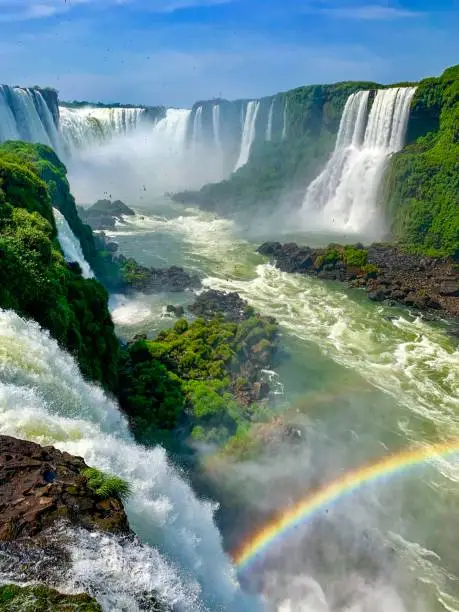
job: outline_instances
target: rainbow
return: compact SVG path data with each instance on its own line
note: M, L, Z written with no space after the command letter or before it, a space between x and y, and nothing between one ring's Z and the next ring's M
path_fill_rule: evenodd
M252 564L263 556L270 547L284 539L296 528L306 523L335 502L359 489L368 483L373 482L383 477L396 474L408 468L436 458L443 457L459 452L459 439L434 445L412 448L396 454L383 458L376 462L346 473L331 483L323 486L280 514L247 540L243 544L233 555L234 561L240 571L244 571Z

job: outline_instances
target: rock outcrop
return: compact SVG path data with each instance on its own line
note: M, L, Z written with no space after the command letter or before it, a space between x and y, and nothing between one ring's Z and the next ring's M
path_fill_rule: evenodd
M121 501L113 497L101 499L90 489L82 472L87 467L82 458L75 457L51 447L42 447L37 444L0 435L0 541L8 541L23 537L34 537L49 527L59 518L89 529L97 529L120 533L129 533L129 525Z
M50 611L57 612L102 612L102 609L97 602L86 594L80 594L72 595L62 594L55 590L42 585L21 587L12 584L0 586L0 610L3 612L46 612Z
M76 534L87 530L109 532L128 539L134 538L121 502L116 496L101 496L100 492L91 487L87 475L88 467L82 459L50 447L43 447L34 443L6 436L0 436L0 585L0 610L32 612L62 611L101 612L102 607L88 594L64 595L54 589L63 582L72 562L70 550Z
M335 280L348 283L353 287L366 289L371 300L394 305L398 304L423 311L430 311L455 318L459 318L459 267L451 259L445 258L441 259L406 253L394 246L382 244L375 244L365 247L359 244L350 246L331 245L324 249L313 249L307 246L299 246L295 243L283 244L276 242L267 242L259 247L258 252L271 258L279 269L284 271L310 275L326 280Z
M134 216L135 212L120 200L113 201L106 199L100 200L88 208L78 207L78 212L84 223L90 225L93 230L113 229L116 225L116 221L120 220L123 216Z

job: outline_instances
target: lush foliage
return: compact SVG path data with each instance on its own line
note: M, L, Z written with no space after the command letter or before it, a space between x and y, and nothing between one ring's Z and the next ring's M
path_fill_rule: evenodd
M189 324L185 319L179 320L172 329L160 333L155 340L139 340L127 346L123 354L120 374L121 400L122 406L131 417L137 435L142 440L148 440L159 429L171 430L181 424L188 431L193 430L193 436L197 439L220 441L235 433L239 424L252 415L253 406L242 406L238 399L239 392L250 384L255 372L254 362L256 355L273 349L278 326L260 317L252 316L239 323L228 322L219 316L209 321L198 319ZM252 359L252 369L246 365Z
M13 163L25 166L41 178L47 186L52 205L58 209L65 217L72 231L79 240L86 260L88 261L98 278L109 288L117 287L118 267L114 262L112 254L106 250L102 241L98 241L93 235L91 228L83 223L78 214L74 199L71 193L67 177L67 170L65 166L59 159L53 150L45 145L27 143L20 141L12 141L1 144L0 149L0 159L5 163ZM52 213L48 204L45 215L52 222ZM15 205L21 205L16 197Z
M107 474L95 468L87 468L82 471L82 475L86 480L87 486L93 494L102 499L106 499L110 497L115 497L121 501L123 501L127 499L131 493L131 487L129 483L117 476Z
M20 314L35 319L57 339L63 347L76 356L85 375L101 382L110 389L116 387L118 342L114 334L114 328L107 307L107 293L96 280L83 280L78 266L67 266L56 238L56 232L49 193L46 185L36 174L35 166L21 156L15 156L11 144L0 148L0 307L14 309Z
M413 101L408 136L408 145L398 154L393 157L385 179L384 198L395 238L412 249L431 255L452 255L459 258L459 65L445 71L441 77L426 79L420 83Z
M52 610L55 612L68 612L71 610L75 612L100 612L103 610L96 601L85 594L70 595L66 594L62 594L46 586L40 585L20 587L16 585L9 584L0 586L0 610L3 612L48 612Z

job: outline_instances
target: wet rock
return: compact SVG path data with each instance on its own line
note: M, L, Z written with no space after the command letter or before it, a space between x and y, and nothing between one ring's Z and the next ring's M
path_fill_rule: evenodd
M166 310L166 312L170 313L174 315L179 318L180 317L184 315L184 307L180 305L167 305Z
M353 287L366 289L371 300L392 305L400 304L426 312L431 311L435 317L440 313L455 318L459 318L459 271L452 260L446 258L438 259L406 253L394 245L382 244L373 244L365 248L360 242L350 248L333 244L326 248L314 249L292 243L266 242L259 247L258 251L272 259L277 267L284 271L312 275L324 280L335 280L348 283Z
M125 204L119 200L113 201L107 199L99 200L89 208L78 207L79 214L83 221L89 225L95 230L114 229L116 222L124 216L134 216L135 212Z
M443 296L459 297L459 281L456 279L447 280L442 282L439 293Z
M77 612L102 612L101 606L92 598L88 595L84 594L78 594L74 595L62 594L55 590L44 585L26 586L22 587L12 584L0 586L0 609L4 612L16 612L20 610L27 612L46 612L50 611L59 612L70 612L71 610Z
M249 304L244 300L235 292L226 293L222 291L214 290L209 290L202 293L198 296L193 304L188 307L189 311L196 316L202 317L208 319L221 315L228 321L240 322L253 315L255 311L247 305Z
M377 289L368 293L368 298L373 301L378 302L382 302L387 298L386 293L385 291L381 289Z
M5 436L0 436L0 541L11 540L24 536L33 537L52 525L57 519L63 519L90 529L98 529L121 533L129 533L129 525L121 502L114 498L102 501L87 487L86 480L80 473L87 467L82 458L69 455L51 447L42 447L33 443Z

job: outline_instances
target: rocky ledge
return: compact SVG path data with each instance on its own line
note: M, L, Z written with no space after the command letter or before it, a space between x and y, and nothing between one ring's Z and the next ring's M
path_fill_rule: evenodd
M120 500L114 497L102 498L91 489L86 478L83 474L88 467L82 458L75 457L51 447L42 447L37 444L0 435L0 541L7 541L26 536L33 537L52 525L58 519L64 519L89 529L97 529L119 533L129 533L129 527L127 518Z
M188 272L183 268L178 266L171 266L167 268L151 268L141 265L133 258L128 258L121 254L117 254L118 244L109 240L105 234L102 232L95 236L96 246L106 259L111 261L112 268L110 278L112 286L111 290L124 293L137 292L149 293L170 292L180 292L191 289L197 289L201 287L201 280L196 274Z
M135 212L120 200L113 201L109 200L98 200L97 202L88 208L78 207L78 212L83 222L91 226L92 230L98 230L111 229L115 228L116 222L124 216L134 216Z
M88 475L91 471L82 459L50 447L42 447L37 444L0 435L0 585L0 610L40 612L50 610L78 610L82 612L98 612L102 609L97 602L86 594L64 595L54 589L68 569L71 562L67 546L70 537L66 525L85 530L110 532L129 538L134 537L129 528L128 521L121 502L115 495L105 495L96 488ZM13 581L25 586L8 583Z
M423 311L429 311L454 318L459 318L459 265L450 259L439 259L405 253L394 245L374 244L368 247L358 244L350 246L330 245L326 248L316 249L291 243L267 242L258 248L258 252L271 258L280 270L315 276L322 279L348 282L350 286L365 289L371 300L394 305L398 304Z

